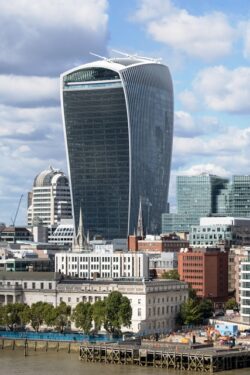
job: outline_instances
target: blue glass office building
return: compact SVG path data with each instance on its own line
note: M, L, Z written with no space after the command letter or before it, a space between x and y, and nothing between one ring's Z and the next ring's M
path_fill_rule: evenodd
M124 238L133 233L137 222L140 198L142 202L144 225L148 232L161 232L161 214L166 211L172 149L173 127L173 89L169 71L166 66L153 60L132 57L130 58L117 58L89 63L73 69L61 75L61 97L65 135L75 226L78 226L80 205L83 209L85 230L89 230L92 235L99 234L108 239L115 238Z

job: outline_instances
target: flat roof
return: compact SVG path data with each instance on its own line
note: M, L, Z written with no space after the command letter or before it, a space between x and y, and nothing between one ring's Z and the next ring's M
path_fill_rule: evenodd
M47 281L59 280L61 276L59 273L51 272L28 272L30 271L24 272L14 272L8 271L10 272L4 271L0 271L0 280L21 280L19 281L26 280L35 280L33 281L40 280L49 280Z

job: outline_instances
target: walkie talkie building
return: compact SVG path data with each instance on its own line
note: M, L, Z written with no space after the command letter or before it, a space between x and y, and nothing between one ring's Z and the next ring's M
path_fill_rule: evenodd
M97 61L77 67L61 75L61 98L73 208L75 226L78 226L80 207L82 207L85 230L89 230L92 235L98 234L108 239L126 237L134 232L137 222L140 198L142 203L144 226L148 233L158 233L161 227L161 214L166 211L168 192L173 136L173 89L169 71L166 66L154 60L135 57L128 57Z

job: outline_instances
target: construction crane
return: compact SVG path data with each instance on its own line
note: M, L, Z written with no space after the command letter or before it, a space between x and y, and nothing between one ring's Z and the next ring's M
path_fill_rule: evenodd
M14 227L15 225L16 220L19 210L20 206L23 196L23 194L21 194L18 204L17 209L13 220L11 217L12 226Z

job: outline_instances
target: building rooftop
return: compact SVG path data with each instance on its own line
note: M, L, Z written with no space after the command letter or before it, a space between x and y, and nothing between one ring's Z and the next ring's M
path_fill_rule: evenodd
M11 272L1 271L0 274L0 280L27 280L33 280L35 281L46 280L48 281L59 280L61 276L59 273L51 272Z

